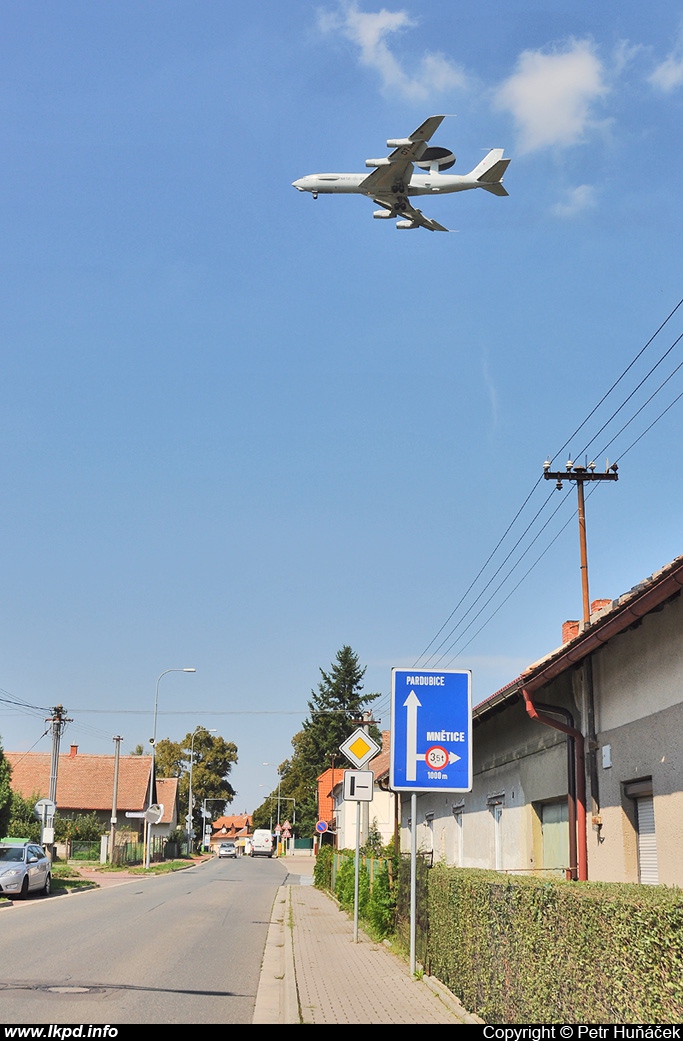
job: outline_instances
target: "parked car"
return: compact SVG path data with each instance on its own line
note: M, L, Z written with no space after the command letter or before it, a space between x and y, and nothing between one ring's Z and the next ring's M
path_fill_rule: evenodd
M48 896L51 888L51 861L39 845L32 843L1 843L0 848L0 893L10 898L16 897L25 898L29 892L37 890Z
M225 842L220 844L218 851L219 858L225 857L230 858L237 858L237 850L234 842Z

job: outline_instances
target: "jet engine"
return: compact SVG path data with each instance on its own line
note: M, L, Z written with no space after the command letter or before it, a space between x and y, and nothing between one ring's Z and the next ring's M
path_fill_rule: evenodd
M395 227L398 229L416 229L420 226L418 224L410 220L398 220Z
M385 209L381 209L379 210L373 211L373 217L376 219L391 219L394 215L391 210Z
M415 165L422 169L436 171L449 169L456 163L456 157L452 152L442 147L434 146L426 148L419 161L415 160Z
M392 165L389 158L372 158L365 160L365 166L368 167L375 168Z

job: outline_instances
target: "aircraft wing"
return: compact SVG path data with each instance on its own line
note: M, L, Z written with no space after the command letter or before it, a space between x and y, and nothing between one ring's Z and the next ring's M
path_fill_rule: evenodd
M436 231L449 232L450 230L434 220L425 216L421 210L415 208L408 203L400 210L396 208L395 202L395 198L377 197L373 200L379 205L390 211L392 216L394 216L400 220L410 221L414 227L423 227L431 231Z
M427 143L435 132L445 117L441 115L429 116L409 137L400 141L381 166L374 170L361 184L362 192L390 192L397 183L408 184L412 175L414 162L419 160L427 147Z

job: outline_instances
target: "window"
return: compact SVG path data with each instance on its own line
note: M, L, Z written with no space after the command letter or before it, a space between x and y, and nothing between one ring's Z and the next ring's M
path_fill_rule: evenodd
M494 825L494 870L503 870L502 822L502 814L504 803L505 793L501 792L488 796L487 803L492 814Z
M624 786L626 796L634 800L635 805L638 863L638 879L640 883L657 885L659 881L653 791L651 778L646 778L639 781L629 783Z
M464 863L463 828L464 802L452 805L452 811L455 823L455 834L453 862L455 866L462 867Z
M566 800L543 803L540 808L543 857L542 864L544 869L552 869L567 868L569 863L568 806Z

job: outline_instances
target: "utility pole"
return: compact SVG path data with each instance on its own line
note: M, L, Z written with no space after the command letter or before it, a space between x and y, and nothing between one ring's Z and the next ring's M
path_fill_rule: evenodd
M68 722L74 721L66 717L66 711L61 704L52 708L52 716L45 720L50 724L50 730L52 738L49 797L50 802L56 807L57 801L58 761L61 735L64 731ZM54 842L54 812L46 818L43 839L51 846Z
M584 492L583 485L587 482L609 480L614 481L618 480L618 464L607 465L604 473L595 472L596 464L592 461L585 466L577 465L570 459L566 462L566 471L552 472L550 468L552 464L550 458L543 463L544 479L557 481L556 489L561 489L564 480L576 481L578 498L578 513L583 604L583 624L587 625L590 620L590 604L588 574L587 547Z
M120 736L116 736L112 739L115 745L114 774L110 839L109 852L109 862L113 865L113 854L114 850L117 820L117 809L118 789L119 769L120 747L123 738Z

